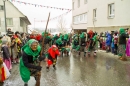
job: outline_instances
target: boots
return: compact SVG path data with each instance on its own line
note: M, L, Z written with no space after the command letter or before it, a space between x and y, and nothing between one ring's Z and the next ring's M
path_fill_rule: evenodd
M86 50L84 53L84 58L86 55Z
M55 65L54 64L53 67L55 71L56 69Z
M90 52L88 52L88 56L90 56Z
M128 60L124 57L120 59L123 61L127 61Z
M46 67L46 71L49 72L49 67Z
M67 56L69 56L69 52L67 52Z
M79 55L80 57L80 52L78 53Z
M25 83L24 86L28 86L28 83Z
M117 58L121 60L123 58L121 57Z
M96 52L94 52L94 56L96 56Z
M35 86L40 86L40 81L36 81L36 82Z

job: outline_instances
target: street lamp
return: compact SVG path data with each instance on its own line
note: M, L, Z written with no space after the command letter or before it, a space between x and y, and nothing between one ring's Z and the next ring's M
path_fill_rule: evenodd
M7 28L6 15L6 11L5 2L9 0L3 0L4 8L4 13L5 25L5 30L7 33Z

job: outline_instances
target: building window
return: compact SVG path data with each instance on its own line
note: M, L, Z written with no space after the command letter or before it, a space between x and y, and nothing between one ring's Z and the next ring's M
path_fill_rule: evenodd
M84 4L86 4L88 0L84 0Z
M78 0L78 7L80 7L80 0Z
M115 7L114 3L110 4L108 6L108 17L113 18L115 15Z
M74 24L87 23L87 13L84 13L73 17L73 22Z
M4 6L0 5L0 11L4 10Z
M23 20L20 20L20 26L23 27Z
M73 11L74 9L74 1L73 3Z
M13 19L12 18L8 18L6 19L7 23L7 26L12 26L13 24Z
M97 15L97 9L94 9L93 12L93 19L95 22Z

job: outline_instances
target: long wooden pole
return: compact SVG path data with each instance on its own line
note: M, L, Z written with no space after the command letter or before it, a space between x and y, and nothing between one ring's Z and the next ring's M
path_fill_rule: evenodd
M41 54L42 57L44 50L44 42L46 35L47 28L50 16L50 11L49 14L46 26L45 31L45 33L43 37L42 44L42 49L40 54ZM41 71L38 73L38 77L36 81L36 85L34 86L40 86L40 81L41 75ZM41 60L39 63L39 66L41 66Z
M42 41L42 47L41 56L43 54L44 50L44 42L46 37L46 33L49 21L50 17L50 11L48 17L48 18L46 26L44 33L44 35ZM40 62L40 64L41 64L41 63Z

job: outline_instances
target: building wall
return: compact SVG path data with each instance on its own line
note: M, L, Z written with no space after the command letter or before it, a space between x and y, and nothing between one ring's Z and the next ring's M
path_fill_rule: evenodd
M82 4L80 6L82 5L86 7L82 8L83 7L79 8L75 8L75 10L73 10L72 14L73 14L72 16L79 14L81 14L83 12L87 12L87 20L88 18L87 22L88 20L87 24L84 25L84 24L73 25L74 30L75 29L79 28L77 29L87 28L88 30L93 29L95 31L99 32L104 31L119 30L120 27L127 28L129 28L130 26L130 10L129 12L130 4L130 0L97 0L99 1L95 0L88 0L87 4L84 5ZM113 18L109 18L108 15L108 4L110 4L113 3L115 4L115 17ZM96 15L97 13L96 21L93 21L93 9L97 9ZM75 2L76 4L78 0L74 0ZM82 3L84 0L81 0Z
M72 3L73 4L73 1L75 5L74 5L74 8L72 13L72 23L73 25L72 25L74 29L87 29L87 23L73 24L73 17L87 12L88 9L87 9L88 7L87 7L87 3L85 5L84 0L80 0L80 7L78 7L78 0L73 0ZM73 6L73 5L72 5ZM72 8L73 8L73 7Z
M13 7L15 6L10 3L12 2L7 1L5 2L6 10L6 16L9 17L16 17L14 18L24 17L24 15L15 7ZM0 17L4 17L4 11L0 11ZM3 0L0 0L0 5L3 5Z
M99 1L92 0L88 0L88 10L89 8L88 13L88 27L90 27L94 26L93 24L95 24L95 28L96 27L104 27L105 25L105 27L109 26L107 27L112 26L121 26L130 25L130 18L129 14L130 16L130 11L128 11L128 8L130 8L130 0L97 0ZM112 4L110 3L115 3L115 17L113 19L109 18L108 17L108 4ZM95 21L95 23L93 23L93 9L97 8L95 9L97 9L97 21Z
M16 31L22 32L27 30L23 30L24 28L27 29L25 28L27 24L24 24L21 28L20 23L20 17L25 17L21 12L8 1L5 2L6 8L6 18L13 18L13 25L11 26L7 26L7 30L8 28L12 28L10 29L15 32ZM5 22L4 15L4 11L0 11L0 20L1 22L0 31L5 32ZM0 0L0 5L3 5L3 0Z
M20 31L22 30L18 28L20 28L20 19L18 18L13 18L13 25L12 26L8 26L7 24L7 29L10 28L11 28L11 30L15 32L16 31ZM5 22L4 18L1 18L1 24L0 31L5 32Z

